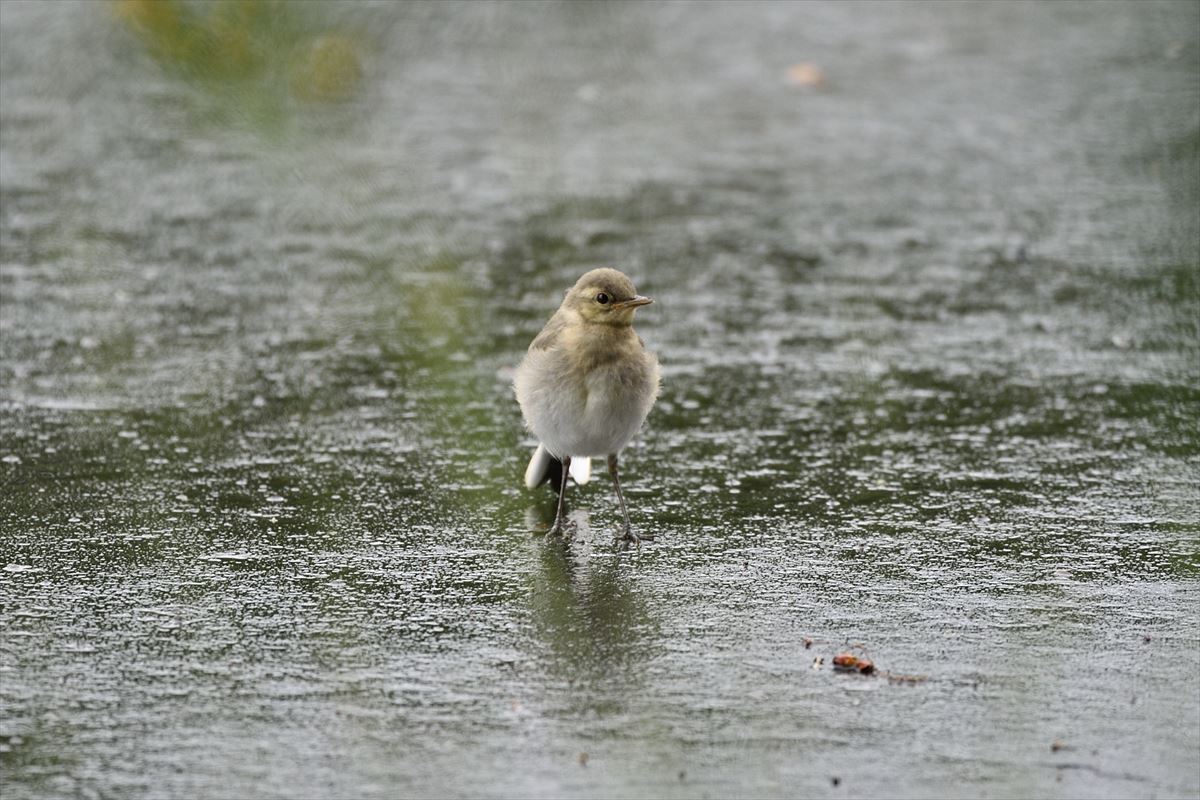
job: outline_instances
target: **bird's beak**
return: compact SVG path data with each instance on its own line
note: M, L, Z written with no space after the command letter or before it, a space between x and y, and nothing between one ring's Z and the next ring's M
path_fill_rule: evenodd
M651 298L644 296L638 295L628 300L615 303L611 306L615 309L619 309L635 308L639 306L649 305L654 302Z

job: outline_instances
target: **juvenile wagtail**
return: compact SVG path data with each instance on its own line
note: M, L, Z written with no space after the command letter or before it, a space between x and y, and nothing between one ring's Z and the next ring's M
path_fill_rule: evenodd
M633 533L618 475L618 455L639 429L659 394L660 369L656 356L648 351L631 327L636 309L653 301L638 294L629 278L618 270L603 267L586 273L568 290L562 304L533 341L515 374L514 389L527 426L540 441L525 472L525 485L532 489L550 480L559 493L555 520L547 535L563 533L563 500L569 475L580 485L589 482L591 458L605 456L624 520L624 539L636 543L653 536Z

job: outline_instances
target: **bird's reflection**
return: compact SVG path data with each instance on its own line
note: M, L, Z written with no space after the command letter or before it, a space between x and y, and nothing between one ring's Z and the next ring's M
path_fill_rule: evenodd
M561 670L572 683L588 682L597 688L614 681L625 688L640 683L642 669L656 648L658 627L636 578L636 566L627 554L616 552L610 536L593 533L589 511L581 509L569 513L568 538L531 538L531 546L537 548L540 570L533 575L529 601L534 627L540 637L550 670ZM540 509L530 509L535 520L539 519Z

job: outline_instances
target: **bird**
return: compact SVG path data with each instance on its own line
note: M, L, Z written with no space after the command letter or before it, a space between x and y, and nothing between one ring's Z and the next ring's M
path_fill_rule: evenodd
M533 340L514 374L513 387L527 427L539 441L524 475L526 488L533 489L549 480L558 493L556 516L546 536L561 535L564 528L563 506L569 476L581 485L590 481L592 457L605 457L623 518L623 541L635 543L653 539L653 535L634 533L618 475L618 455L639 430L657 399L661 384L661 369L657 358L632 329L636 309L651 304L653 299L638 294L631 279L619 270L605 267L585 272L566 293L561 305Z

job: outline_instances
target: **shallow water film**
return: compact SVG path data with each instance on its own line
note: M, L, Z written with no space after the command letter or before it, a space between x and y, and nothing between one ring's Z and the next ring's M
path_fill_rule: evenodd
M1200 3L1000 4L377 4L241 2L5 3L0 10L0 788L4 800L62 797L1197 797L1200 781ZM520 485L532 445L510 390L513 368L570 283L601 264L623 268L656 303L638 312L638 331L664 364L661 400L621 462L635 529L657 539L626 551L614 545L620 514L604 473L568 492L569 538L545 540L554 497Z

